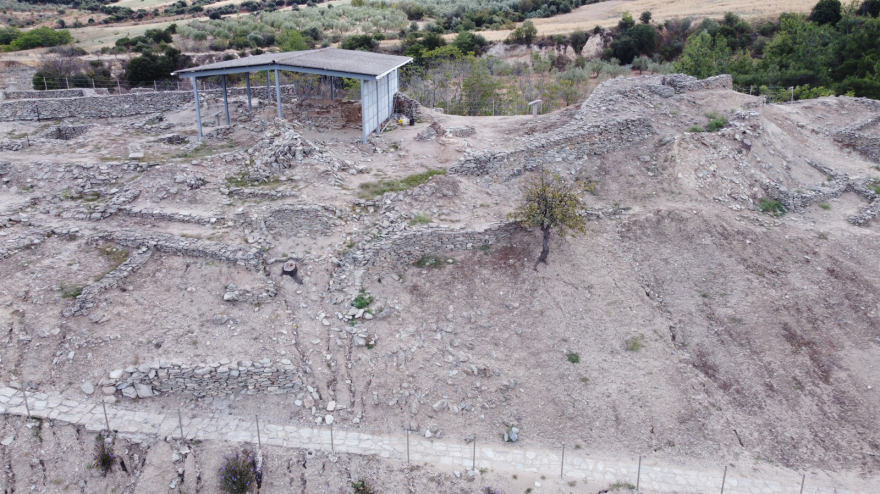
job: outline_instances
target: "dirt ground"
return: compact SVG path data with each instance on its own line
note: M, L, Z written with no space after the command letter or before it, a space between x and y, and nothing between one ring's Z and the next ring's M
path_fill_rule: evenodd
M792 190L812 188L826 179L807 159L853 176L880 176L876 166L835 143L827 133L873 114L852 98L826 98L789 105L760 106L756 98L724 90L688 93L627 106L621 113L650 117L657 134L624 150L553 165L553 172L591 179L596 191L582 198L588 208L622 207L622 213L589 222L586 235L552 239L549 264L533 268L539 247L538 233L523 231L489 248L443 253L453 261L438 269L393 265L342 272L334 262L356 241L423 216L432 224L472 230L500 220L518 204L527 175L506 182L449 175L427 183L450 193L423 194L373 211L357 205L362 184L450 166L468 150L501 150L568 125L582 125L575 108L538 117L458 117L429 112L417 125L392 128L363 145L357 128L332 129L307 120L292 127L321 151L276 172L268 183L240 185L245 191L294 193L281 199L223 193L245 169L227 154L257 148L265 133L246 129L271 125L274 108L262 106L251 116L240 99L231 104L238 126L228 138L174 145L155 142L169 131L193 139L194 111L89 122L85 134L68 141L37 137L61 122L0 123L0 134L31 139L29 149L6 152L0 204L9 226L0 229L6 256L0 264L0 321L7 329L0 352L0 380L82 397L81 384L99 382L109 371L150 362L285 359L308 370L307 381L319 391L316 409L338 402L337 426L386 433L410 429L450 438L499 437L509 426L518 426L523 447L565 443L606 454L640 454L684 463L820 470L876 479L880 450L878 376L873 370L880 353L877 301L878 224L856 227L846 220L868 203L853 193L777 217L757 211L764 176ZM62 316L78 290L100 279L133 253L94 235L126 228L263 249L267 258L298 257L304 284L280 276L280 263L258 272L220 261L155 252L145 265L99 297L89 316ZM42 444L26 436L21 419L5 418L5 427L19 438L0 451L18 489L100 484L100 492L148 492L119 471L99 481L87 468L95 439L68 426L44 424ZM477 489L440 470L409 471L368 458L346 458L338 463L269 451L279 459L266 481L312 492L347 492L349 480L366 474L385 492L415 491L473 492ZM264 417L273 423L315 424L314 410L291 405L292 395L239 395L205 400L172 394L128 403L144 409L184 408ZM347 211L336 225L320 233L262 234L235 220L237 214L286 204L321 204ZM376 342L373 348L356 346L339 331L356 289L340 294L330 288L344 277L356 278L379 318L356 322ZM117 213L96 221L87 216L126 188L141 191L129 207L217 218L211 224L138 218ZM215 492L218 464L228 444L193 445L195 464L185 467L186 492ZM184 465L161 460L177 446L163 443L128 446L146 474L170 483ZM258 292L271 279L279 293L258 304L223 300L228 284ZM474 136L414 139L435 120L445 128L474 126ZM706 125L708 111L728 115L732 122L718 133L685 133L693 125ZM79 230L22 247L21 239L48 227ZM529 485L501 476L486 479L512 493ZM153 166L133 169L126 157L139 150ZM195 188L185 186L196 175L204 181ZM288 104L284 115L291 121L297 110ZM589 122L609 115L586 115Z

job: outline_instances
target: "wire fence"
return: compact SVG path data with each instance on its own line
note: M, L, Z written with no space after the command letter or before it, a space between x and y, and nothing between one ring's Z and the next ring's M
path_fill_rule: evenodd
M756 96L762 96L766 104L775 103L790 103L795 101L795 96L794 87L768 86L734 86L734 90L743 93Z

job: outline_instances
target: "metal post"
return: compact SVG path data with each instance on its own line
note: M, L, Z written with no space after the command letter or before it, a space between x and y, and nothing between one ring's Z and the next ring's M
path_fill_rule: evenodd
M252 111L251 90L250 85L249 72L245 72L246 89L248 104L248 111L250 112Z
M725 485L726 477L727 466L725 466L722 482L721 490L721 494L723 494Z
M331 452L335 452L335 444L333 430L333 425L331 422L330 426L331 444Z
M800 494L803 494L804 485L805 481L805 474L802 474L802 482L800 490Z
M43 78L44 86L44 90L48 90L46 80L44 76Z
M275 84L276 96L277 114L278 118L282 118L281 102L280 87L279 77L279 73L277 69L275 69Z
M94 79L90 79L92 83L93 87L93 91L94 90L96 89L95 84L95 83Z
M407 428L406 433L407 455L407 463L410 464L410 442L409 438L410 434L409 435L410 432Z
M158 91L157 82L158 81L154 81L154 91Z
M228 106L227 91L226 76L224 73L221 78L222 82L222 86L224 106L225 115L226 121L226 125L229 126L230 124L229 110Z
M182 418L181 414L180 409L178 409L179 429L180 427L181 439L184 440L185 438L185 436L183 430L182 422Z
M203 135L201 119L200 112L200 107L198 93L198 89L197 78L193 76L193 80L194 102L195 106L199 138L202 139Z
M117 94L121 94L121 90L120 83L118 77L116 78L117 86Z
M178 79L177 84L177 91L180 91L180 82Z
M789 89L791 89L791 101L789 101L793 103L793 92L794 88L793 86Z
M105 419L105 423L108 433L108 435L111 431L109 424L109 421L106 409L106 407L105 403L102 399L102 404L103 412Z
M271 102L270 80L270 72L268 69L266 72L266 82L267 98L267 102Z
M640 490L639 489L640 479L641 459L642 459L641 455L639 456L638 465L637 476L636 491Z
M475 471L476 469L475 459L476 445L476 434L474 437L473 451L472 466L472 467Z
M561 458L560 477L564 479L564 463L565 445L566 444L562 443L562 454Z
M361 104L362 110L362 140L363 144L367 144L367 137L368 133L367 126L367 107L365 97L365 93L364 89L365 81L360 79Z
M22 390L24 398L24 401L27 413L27 417L30 418L31 414L29 408L29 406L26 394L26 390L23 388Z
M330 90L331 100L335 100L335 78L332 76L330 76Z
M258 442L258 446L260 450L261 448L261 440L259 426L259 420L258 415L255 415L256 419L256 423Z
M65 76L66 87L69 91L70 88L69 83L69 79L66 77Z

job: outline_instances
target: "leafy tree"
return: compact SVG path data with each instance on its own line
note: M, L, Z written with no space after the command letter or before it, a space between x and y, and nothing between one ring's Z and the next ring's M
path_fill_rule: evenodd
M301 33L295 30L288 30L283 32L275 38L275 43L284 52L307 50L308 47Z
M810 20L820 25L829 24L834 25L841 20L842 16L841 11L841 2L838 0L819 0L812 10L809 19Z
M576 54L580 54L589 39L589 35L585 32L581 30L576 30L569 36L570 43L575 53Z
M481 35L475 35L468 31L459 31L458 36L453 40L452 45L464 54L473 53L477 55L481 54L487 43L486 39Z
M863 16L868 16L876 18L880 15L880 0L864 0L857 12L858 15Z
M373 51L379 48L378 40L377 42L372 35L368 34L362 35L353 35L348 37L343 41L342 48L345 49L352 50Z
M689 39L680 58L675 63L676 69L684 73L700 78L704 78L720 74L731 62L731 53L725 38L719 35L714 41L706 30Z
M652 18L652 14L651 11L645 11L641 13L640 18L641 23L645 24L649 24Z
M584 217L579 214L580 202L578 192L582 187L578 182L567 182L557 175L553 175L543 172L527 185L524 201L509 217L528 228L536 227L542 231L543 236L541 253L535 264L535 269L540 262L545 262L549 253L549 243L551 232L555 229L561 237L567 233L582 234L586 232L586 225Z
M533 23L529 20L526 20L521 26L516 28L510 35L508 39L511 42L515 44L523 44L527 46L533 43L537 36L537 30Z
M621 19L618 24L618 27L621 31L625 31L631 28L635 25L635 21L629 11L625 11L623 14Z
M47 27L40 27L27 31L18 33L5 50L10 51L24 50L41 47L51 47L71 43L73 39L69 32L65 30L57 30ZM13 33L16 31L6 31L5 37L9 37L11 32Z

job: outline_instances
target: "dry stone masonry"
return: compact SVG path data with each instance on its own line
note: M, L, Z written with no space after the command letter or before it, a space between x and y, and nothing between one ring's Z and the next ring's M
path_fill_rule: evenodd
M92 241L103 240L116 243L122 246L138 249L144 247L184 256L199 257L224 261L243 266L258 271L262 270L264 253L258 249L231 245L211 241L179 237L174 235L161 233L149 233L128 229L100 233L92 237Z
M53 91L37 91L13 92L13 96L22 93L35 93L28 99L12 99L7 96L6 100L0 100L0 121L33 120L73 118L110 118L125 117L177 110L188 104L192 104L193 94L192 90L178 91L154 91L141 94L137 92L127 94L98 96L84 96L81 90L70 90L80 92L73 96L42 95ZM281 86L282 100L288 102L296 95L296 87L292 85ZM200 98L215 98L222 97L221 90L199 91ZM266 88L252 87L252 97L265 100ZM246 94L246 88L228 88L228 96L240 96ZM272 87L272 99L276 94Z
M274 363L268 357L258 361L221 359L217 361L189 365L179 362L158 362L114 370L98 383L104 390L104 394L111 395L118 393L129 398L145 398L166 393L181 393L198 398L213 397L220 397L244 391L248 394L255 394L260 392L272 394L293 393L304 393L297 400L304 398L305 393L315 393L306 388L303 377L303 371L286 358Z
M877 115L844 128L834 134L834 140L855 150L868 159L876 163L880 163L880 114ZM862 132L867 129L874 129L874 135ZM880 103L870 100L872 104L880 110Z

